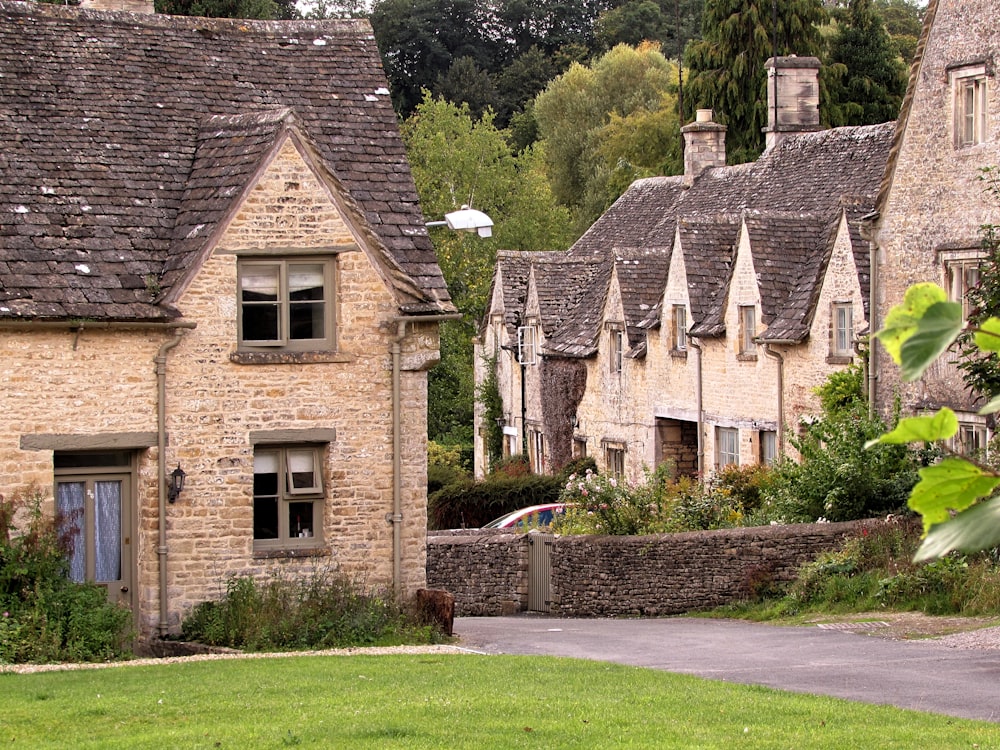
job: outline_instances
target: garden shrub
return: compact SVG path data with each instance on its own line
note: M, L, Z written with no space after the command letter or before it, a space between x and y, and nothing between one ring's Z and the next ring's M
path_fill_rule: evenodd
M511 475L502 471L495 471L482 481L467 480L445 486L428 497L428 525L430 529L467 528L478 528L506 513L528 506L558 502L562 484L559 477L533 474ZM510 466L519 466L514 462Z
M199 603L181 625L183 638L211 645L258 651L427 643L434 640L433 631L393 601L391 593L381 591L365 592L363 588L333 570L319 570L303 578L272 577L262 583L250 576L230 578L222 600Z
M68 552L72 540L60 537L56 522L42 513L40 492L35 489L6 498L0 494L0 662L17 663L35 663L65 661L104 661L128 656L132 619L130 610L109 603L105 589L95 584L74 582L69 579Z

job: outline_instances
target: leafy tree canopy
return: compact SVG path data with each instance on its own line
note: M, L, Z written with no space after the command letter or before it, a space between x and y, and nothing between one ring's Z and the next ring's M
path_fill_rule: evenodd
M620 44L589 66L575 64L565 73L554 80L536 99L534 109L553 193L558 201L572 210L578 230L586 229L634 179L657 174L673 174L681 170L679 123L677 112L678 69L654 45L644 44L636 48Z
M764 149L763 127L767 126L765 61L775 55L821 56L824 44L818 27L828 22L828 16L821 0L776 0L772 3L761 0L707 0L703 17L703 39L688 46L684 57L690 75L686 92L686 106L692 99L694 107L715 109L717 122L727 125L727 161L732 164L754 160Z

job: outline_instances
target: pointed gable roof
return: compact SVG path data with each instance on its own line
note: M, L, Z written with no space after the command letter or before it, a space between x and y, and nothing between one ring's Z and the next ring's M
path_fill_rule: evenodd
M176 309L152 299L150 285L162 288L166 298L201 251L278 138L294 128L319 175L340 188L353 226L382 261L402 311L418 314L453 310L424 222L371 29L366 21L271 22L142 15L0 1L0 143L0 316L28 318L84 317L108 320L163 320L177 316Z

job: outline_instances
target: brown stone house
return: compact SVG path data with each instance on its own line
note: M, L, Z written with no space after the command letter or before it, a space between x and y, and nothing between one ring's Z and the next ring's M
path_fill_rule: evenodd
M526 428L530 451L545 453L536 465L555 470L572 455L592 454L601 469L637 481L646 469L670 459L684 473L706 473L728 464L768 461L787 447L785 433L819 411L814 389L829 373L856 361L855 342L868 320L868 244L860 234L861 218L872 211L891 142L894 124L820 131L818 123L818 59L789 57L770 62L771 84L779 79L777 117L772 109L767 150L756 163L725 167L724 131L705 110L685 129L685 175L638 180L565 254L502 254L494 276L492 304L480 338L478 364L495 355L507 431L514 437ZM517 338L524 325L537 327L534 363L524 366L523 421ZM533 318L529 281L559 302L550 318L542 304ZM483 429L479 429L478 471L485 471ZM583 262L595 270L580 276Z
M74 537L73 575L105 583L112 597L133 607L142 636L170 633L195 603L220 596L230 575L296 574L331 567L370 586L386 586L404 596L425 584L426 474L426 370L438 360L438 322L455 314L422 218L371 29L364 21L270 22L168 17L0 1L0 411L0 492L40 488ZM177 467L187 476L176 496L167 487Z
M889 308L901 302L906 289L915 282L932 281L946 288L952 300L963 300L967 289L978 282L981 225L1000 223L1000 203L984 190L980 169L1000 165L1000 99L995 72L1000 61L1000 28L995 24L969 19L996 19L1000 11L998 0L931 0L926 11L924 28L875 214L870 217L875 259L872 308L877 312L872 327L880 327ZM993 423L977 413L979 403L965 387L959 372L944 355L917 383L901 384L898 370L880 344L871 349L870 388L874 401L885 414L891 412L898 397L905 412L933 411L942 406L954 408L960 420L959 444L968 451L983 448L992 432Z

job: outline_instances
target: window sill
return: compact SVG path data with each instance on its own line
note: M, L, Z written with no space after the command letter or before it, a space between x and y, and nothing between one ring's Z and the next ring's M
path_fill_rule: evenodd
M230 361L236 364L254 365L277 364L307 364L330 363L347 363L356 360L353 355L338 352L328 351L234 351L229 354Z
M757 362L758 358L757 354L753 353L741 353L737 355L737 361L746 362Z
M276 559L299 558L330 556L329 548L312 546L310 547L298 547L254 549L252 556L255 559Z
M853 363L853 356L839 355L830 354L826 358L826 363L836 365L849 365Z
M672 358L677 359L687 359L688 353L686 349L683 350L679 349L671 349L669 353Z

